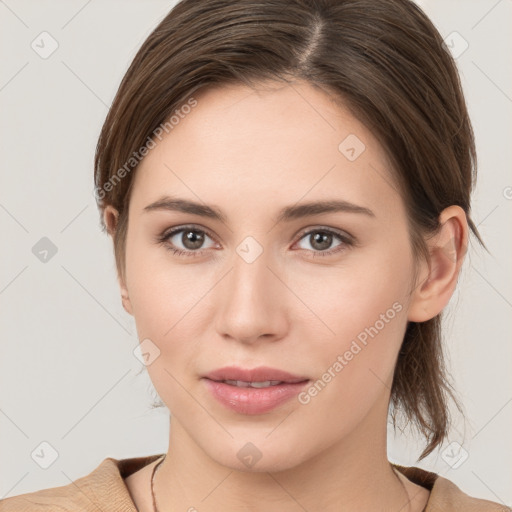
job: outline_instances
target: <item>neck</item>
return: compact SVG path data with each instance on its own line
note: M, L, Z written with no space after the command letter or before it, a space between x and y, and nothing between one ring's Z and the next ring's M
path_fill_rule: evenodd
M159 512L171 510L231 511L244 509L254 512L277 510L281 512L294 512L299 509L350 512L362 510L399 510L407 512L411 509L407 491L388 461L386 451L386 422L381 422L376 430L375 418L366 418L351 434L312 457L289 469L277 471L242 471L219 464L205 453L186 432L177 420L171 419L169 450L157 473L154 484L154 489Z

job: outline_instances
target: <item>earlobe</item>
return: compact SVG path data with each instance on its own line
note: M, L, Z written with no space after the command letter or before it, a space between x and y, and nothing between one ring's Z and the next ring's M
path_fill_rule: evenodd
M423 322L433 318L441 312L448 303L455 289L460 269L467 251L468 237L468 226L465 212L461 207L454 205L444 209L440 216L439 221L441 226L439 232L427 242L431 259L431 264L429 270L427 262L422 262L420 276L412 292L410 306L408 312L408 321Z
M133 312L128 290L123 278L118 273L118 280L120 288L122 305L125 311L129 314L133 316Z
M125 311L129 314L133 316L133 313L131 303L126 289L122 284L121 286L121 298L123 307Z

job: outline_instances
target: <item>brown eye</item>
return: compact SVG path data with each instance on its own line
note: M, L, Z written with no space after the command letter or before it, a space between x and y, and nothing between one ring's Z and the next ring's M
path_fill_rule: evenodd
M314 249L322 251L329 249L333 241L333 234L318 232L312 235L309 235L309 239L311 244Z
M205 234L194 230L187 230L182 231L180 242L184 245L186 249L193 250L199 249L204 242Z
M166 248L179 255L195 256L201 253L209 247L204 247L205 241L208 238L212 239L206 232L200 229L192 227L183 227L166 232L159 238L159 242L165 245Z
M166 249L180 256L197 256L202 254L206 249L214 247L215 243L212 237L207 234L204 230L193 227L189 227L185 226L168 231L158 237L158 242L164 245ZM298 247L312 253L313 257L322 256L329 256L342 251L355 244L350 235L336 232L326 228L307 231L303 234L300 240L305 240L309 243L310 247ZM205 247L204 245L207 238L212 240L213 246ZM338 240L338 244L332 245L336 240Z
M306 240L310 247L299 247L312 252L314 257L321 256L328 256L341 251L354 244L348 235L341 234L328 229L314 229L316 230L311 230L303 234L300 240ZM333 241L340 240L337 244L333 246Z

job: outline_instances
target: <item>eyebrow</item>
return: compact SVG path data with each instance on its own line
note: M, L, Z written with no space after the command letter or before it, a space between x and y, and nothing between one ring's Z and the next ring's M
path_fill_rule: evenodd
M304 203L283 208L278 215L277 222L284 222L320 214L336 212L356 213L366 215L371 217L375 217L375 213L368 208L354 204L344 200L326 200ZM197 215L226 223L227 217L217 207L179 198L165 196L145 207L143 211L148 212L157 210L176 211Z

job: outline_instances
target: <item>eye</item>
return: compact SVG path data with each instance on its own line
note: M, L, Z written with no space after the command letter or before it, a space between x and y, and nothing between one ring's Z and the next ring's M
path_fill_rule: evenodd
M203 247L206 238L214 239L205 230L192 226L182 226L164 232L163 234L157 237L157 243L163 244L166 249L179 256L199 256L209 247ZM323 257L338 253L354 245L354 241L350 235L338 232L328 228L318 228L303 233L298 243L302 240L308 241L312 249L301 247L300 248L312 252L314 257ZM329 250L335 239L339 239L339 243Z
M212 238L204 230L191 226L185 226L167 231L162 235L158 237L158 242L163 244L165 248L180 256L196 256L202 253L204 248L202 247L206 238Z
M305 248L313 252L313 257L319 257L329 256L342 251L355 244L349 235L337 232L327 228L318 228L313 230L308 231L302 235L301 240L306 240L312 249ZM340 241L334 248L329 249L336 238Z

